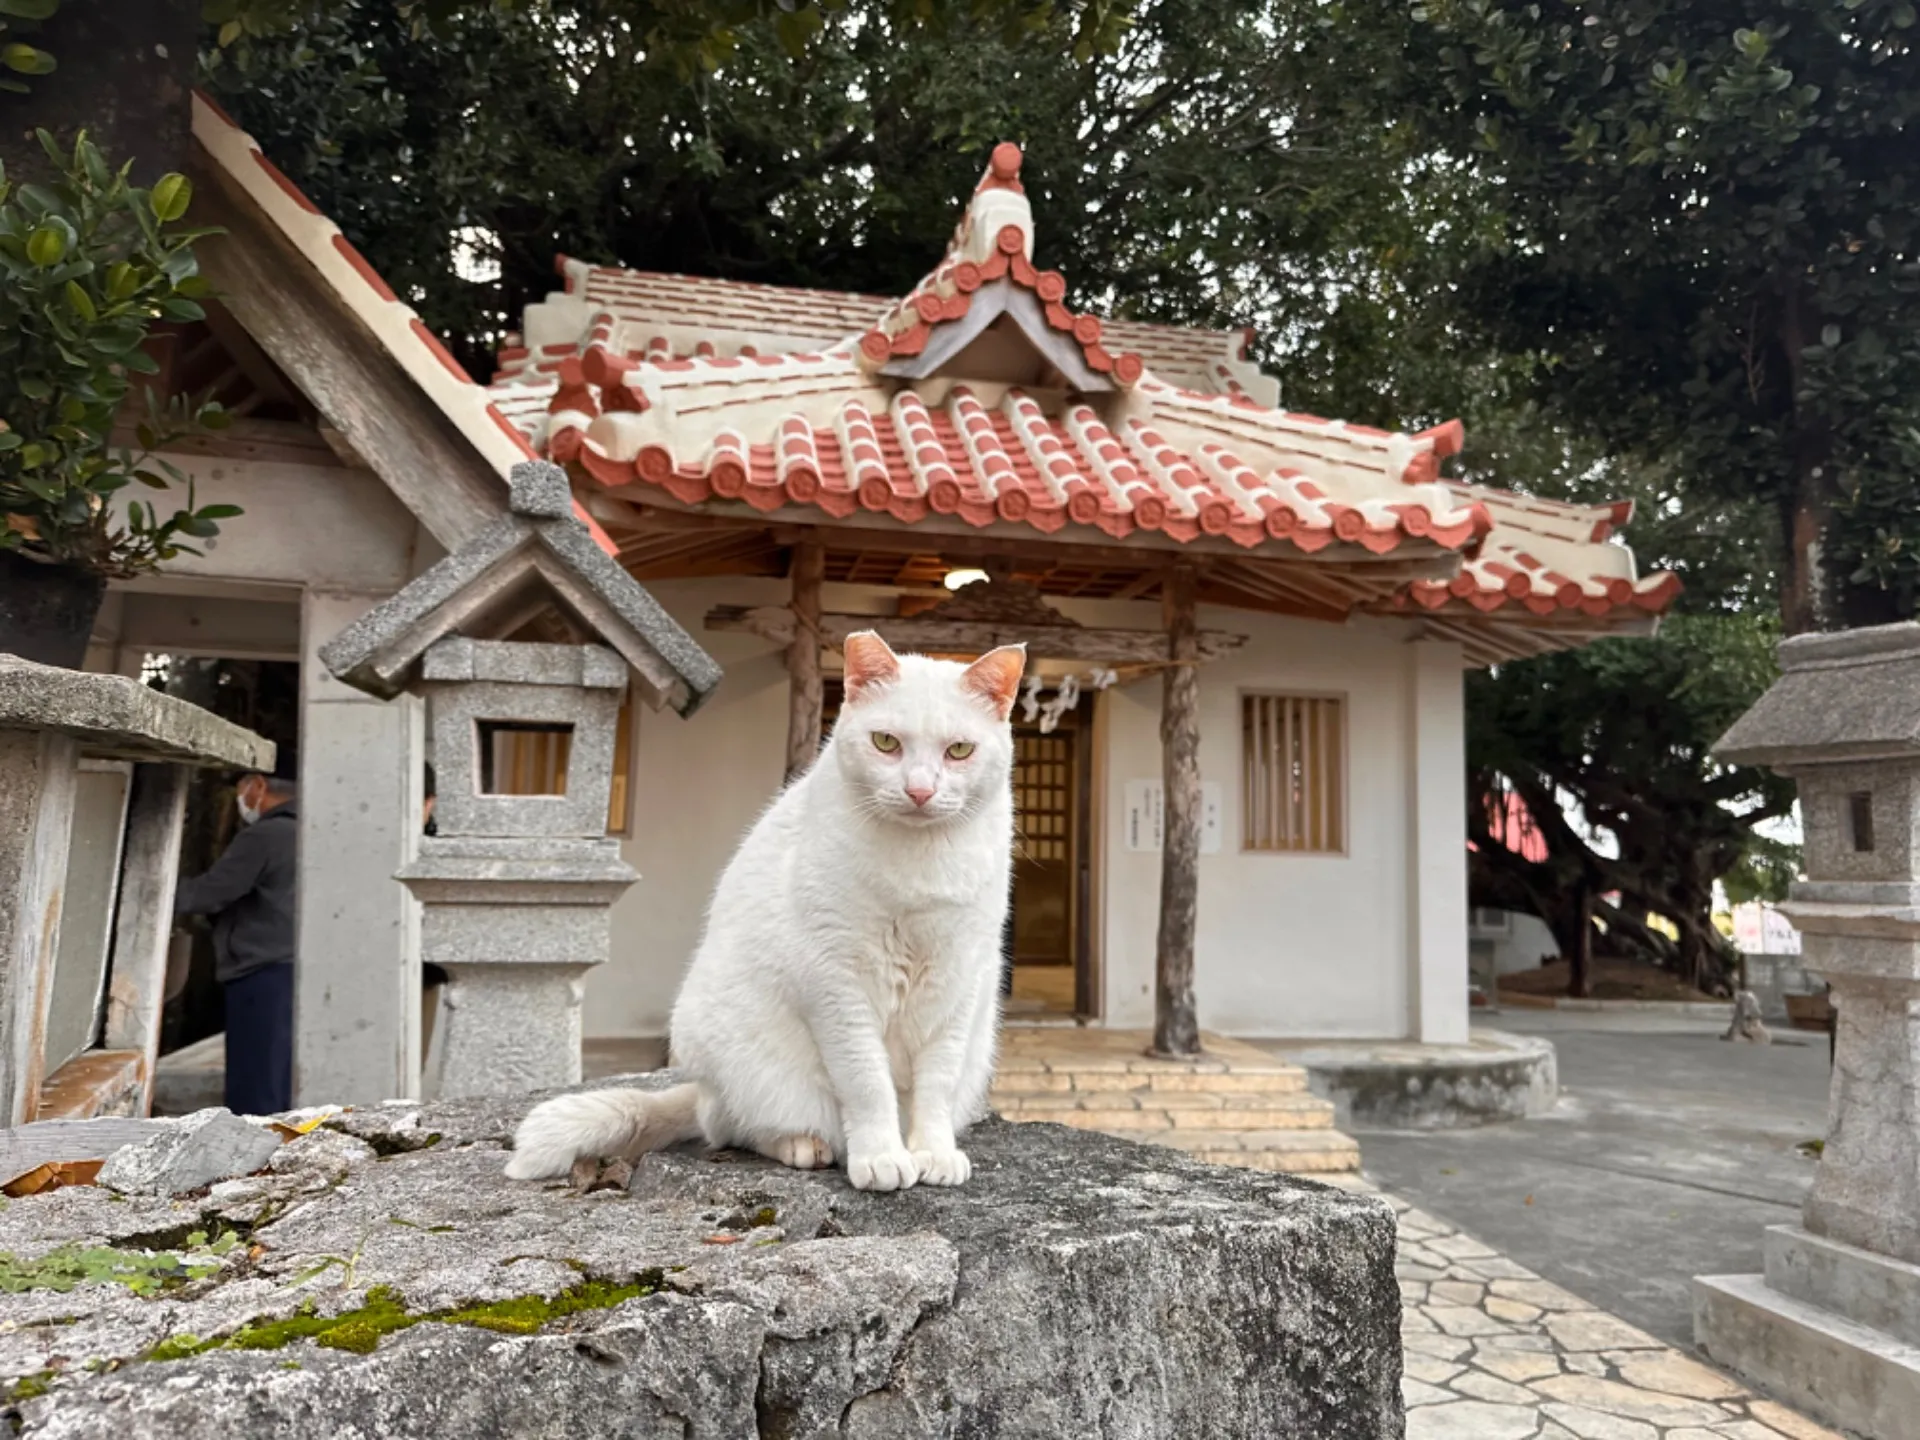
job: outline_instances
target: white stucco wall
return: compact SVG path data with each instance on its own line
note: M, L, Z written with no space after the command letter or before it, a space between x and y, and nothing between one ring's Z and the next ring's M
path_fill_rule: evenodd
M584 1033L590 1038L664 1034L674 994L697 942L711 888L739 841L783 781L789 692L780 650L753 635L708 632L701 623L709 607L722 604L781 604L787 597L786 581L733 579L649 583L648 588L724 667L725 677L715 694L690 720L671 712L639 711L632 769L633 828L622 854L642 876L613 909L611 958L587 976Z
M1220 781L1224 802L1221 850L1201 858L1195 994L1201 1026L1247 1036L1400 1036L1409 1030L1406 634L1398 624L1360 620L1341 627L1233 611L1202 610L1201 627L1249 635L1247 646L1202 669L1200 761L1203 781ZM1346 699L1348 848L1345 855L1277 854L1242 850L1240 695L1248 690L1341 695ZM1104 982L1107 1024L1138 1027L1151 1024L1160 856L1127 851L1123 831L1125 782L1161 776L1157 679L1109 692L1107 722Z
M1410 733L1416 698L1440 729L1458 734L1460 687L1416 686L1406 625L1365 619L1341 627L1227 610L1204 610L1202 626L1250 636L1246 648L1202 670L1202 777L1222 782L1224 845L1202 859L1196 984L1202 1025L1245 1035L1403 1036L1416 1024L1409 984L1415 952L1410 782L1417 759ZM586 1030L595 1037L663 1034L677 984L692 953L712 884L741 836L779 785L785 742L788 685L779 651L752 636L705 632L701 618L713 604L782 604L783 580L654 582L651 591L723 663L727 676L711 701L689 721L670 714L641 714L635 753L635 831L623 852L643 878L616 908L612 956L588 978ZM1240 850L1240 695L1244 689L1343 694L1348 708L1348 853L1339 857L1250 853ZM1160 777L1159 680L1149 679L1106 693L1101 728L1106 749L1095 764L1107 867L1099 891L1105 1020L1114 1026L1150 1024L1160 856L1126 851L1123 830L1125 781ZM1425 857L1425 873L1448 891L1458 873L1459 1014L1465 1017L1465 854L1464 833ZM1085 623L1156 628L1158 605L1062 602L1060 607ZM859 592L829 586L829 608L860 608ZM1429 781L1438 793L1462 784L1456 768Z
M165 574L173 584L200 579L325 587L346 592L391 593L412 577L419 529L412 515L373 472L344 467L174 454L166 457L193 480L197 504L238 504L245 513L221 523L221 534L204 557L181 556L167 565ZM153 502L164 512L185 503L184 488L161 493L131 487L115 496L118 506L130 499Z

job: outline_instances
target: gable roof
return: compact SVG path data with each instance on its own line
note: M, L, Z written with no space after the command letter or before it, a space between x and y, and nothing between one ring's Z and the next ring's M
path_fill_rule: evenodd
M1033 224L1015 145L999 145L941 260L905 297L879 297L644 274L561 259L567 289L527 308L525 343L505 350L491 388L498 407L539 451L627 497L841 520L866 512L912 526L933 517L1113 543L1145 531L1184 545L1205 538L1256 556L1458 558L1450 579L1407 582L1387 606L1453 629L1567 622L1583 631L1644 629L1679 590L1674 576L1639 576L1630 550L1610 538L1631 507L1563 505L1441 479L1439 463L1464 441L1458 421L1410 435L1280 410L1277 384L1245 360L1244 334L1108 321L1067 307L1065 277L1032 264ZM973 346L1025 347L1018 376Z
M196 90L192 97L193 134L208 158L291 244L371 334L382 350L448 419L480 459L501 478L498 514L505 514L508 497L506 478L514 465L538 457L519 428L494 405L490 390L475 383L450 353L340 231L262 152L257 144L208 95ZM582 507L575 512L608 555L618 548Z

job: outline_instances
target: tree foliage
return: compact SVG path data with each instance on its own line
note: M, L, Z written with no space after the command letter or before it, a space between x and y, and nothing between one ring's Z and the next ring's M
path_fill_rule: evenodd
M1780 606L1788 632L1909 617L1920 595L1920 509L1912 501L1920 447L1920 66L1912 0L1777 0L1745 6L1612 0L1507 5L1488 0L1421 0L1407 43L1434 58L1424 82L1406 89L1404 118L1498 185L1500 226L1458 269L1451 321L1505 353L1532 353L1541 396L1614 453L1656 457L1718 496L1764 503L1782 546Z
M218 534L218 522L240 512L232 505L195 506L190 484L185 506L166 516L145 500L128 502L116 519L111 497L136 482L163 491L182 476L152 453L172 431L224 421L218 405L155 407L139 430L137 448L113 444L112 431L138 375L159 369L143 347L154 322L201 319L206 284L198 274L192 242L207 232L178 229L192 195L185 175L165 175L149 190L130 185L126 168L115 171L83 133L67 153L43 130L38 137L56 174L46 183L11 186L0 171L0 547L114 576L138 575Z
M1347 95L1373 83L1368 56L1309 54L1284 26L1285 6L1218 7L1200 0L1140 4L1112 49L1076 57L1074 15L1062 9L1032 40L1010 41L1000 23L954 18L939 30L899 24L886 2L835 11L797 60L770 25L742 26L727 64L697 75L643 63L643 40L595 4L465 12L439 25L433 46L414 44L406 17L372 0L331 0L291 35L209 55L209 76L225 103L469 363L479 365L524 304L552 288L555 251L661 271L900 294L936 260L994 142L1020 141L1043 261L1063 269L1088 304L1139 317L1257 328L1267 360L1295 368L1298 403L1337 405L1356 420L1394 419L1375 364L1391 346L1384 304L1363 303L1377 252L1416 253L1422 210L1446 203L1432 185L1399 183L1421 168L1398 134L1353 127ZM460 277L455 251L478 241L500 276L478 284Z

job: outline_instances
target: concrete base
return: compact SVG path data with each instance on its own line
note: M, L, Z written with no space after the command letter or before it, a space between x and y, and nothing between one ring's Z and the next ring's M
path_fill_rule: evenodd
M1558 1096L1556 1051L1550 1040L1476 1027L1467 1045L1428 1045L1409 1042L1261 1042L1262 1048L1307 1069L1311 1091L1335 1102L1337 1126L1393 1130L1462 1128L1541 1115L1551 1110Z
M1763 1276L1698 1277L1694 1282L1695 1331L1698 1343L1711 1359L1817 1420L1874 1440L1911 1440L1920 1410L1920 1350L1886 1334L1771 1288Z
M1770 1227L1765 1239L1765 1280L1772 1289L1890 1335L1906 1345L1920 1347L1920 1267L1813 1234L1797 1226Z
M1914 1433L1920 1410L1920 1267L1810 1233L1797 1226L1770 1227L1765 1238L1765 1276L1706 1277L1695 1281L1696 1339L1717 1360L1813 1415L1876 1440L1903 1440Z

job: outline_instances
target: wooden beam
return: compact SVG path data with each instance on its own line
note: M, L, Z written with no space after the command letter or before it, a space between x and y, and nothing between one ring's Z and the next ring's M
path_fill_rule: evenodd
M192 433L177 437L162 447L162 453L195 455L261 462L285 463L332 467L343 463L337 452L330 448L318 430L302 423L238 416L227 429ZM138 449L137 429L130 424L116 426L110 437L113 444Z
M946 653L983 653L1006 644L1027 643L1031 657L1112 665L1135 664L1159 665L1167 661L1166 639L1163 632L948 619L925 615L909 617L842 614L826 614L816 617L818 644L839 650L850 633L872 629L897 648ZM792 649L799 641L793 610L786 607L722 607L711 609L704 620L707 630L752 633ZM1244 645L1247 637L1219 632L1194 633L1194 662L1208 662Z
M442 546L453 550L507 510L507 487L442 410L429 399L318 272L195 143L190 171L195 187L195 220L225 229L196 247L202 270L229 311L328 423L339 430Z
M1197 925L1197 889L1202 801L1199 762L1196 577L1192 568L1181 564L1170 572L1163 593L1168 668L1164 671L1161 729L1163 752L1164 815L1161 888L1157 937L1154 1054L1165 1056L1191 1056L1200 1053L1194 993L1194 942Z
M790 631L786 654L790 691L786 778L789 783L809 768L819 753L822 725L823 685L821 673L821 599L825 568L825 552L819 544L810 542L797 546L792 553L790 606L785 612Z
M1163 576L1157 571L1148 570L1141 573L1119 589L1110 598L1117 601L1129 601L1145 597L1162 583Z
M652 527L727 526L769 529L783 546L812 534L832 552L915 553L949 558L998 556L1050 565L1105 565L1131 569L1218 558L1283 564L1287 567L1364 574L1383 568L1395 576L1447 578L1458 569L1459 556L1422 540L1408 545L1427 559L1355 557L1328 551L1277 556L1253 554L1230 539L1203 535L1183 542L1158 532L1136 531L1122 544L1101 533L1097 541L1075 533L1092 527L1069 526L1050 537L1039 537L1024 523L997 521L979 528L958 517L933 514L911 525L885 513L857 510L829 524L817 524L813 508L789 506L767 515L741 501L707 500L695 508L678 504L653 487L636 483L613 492Z

